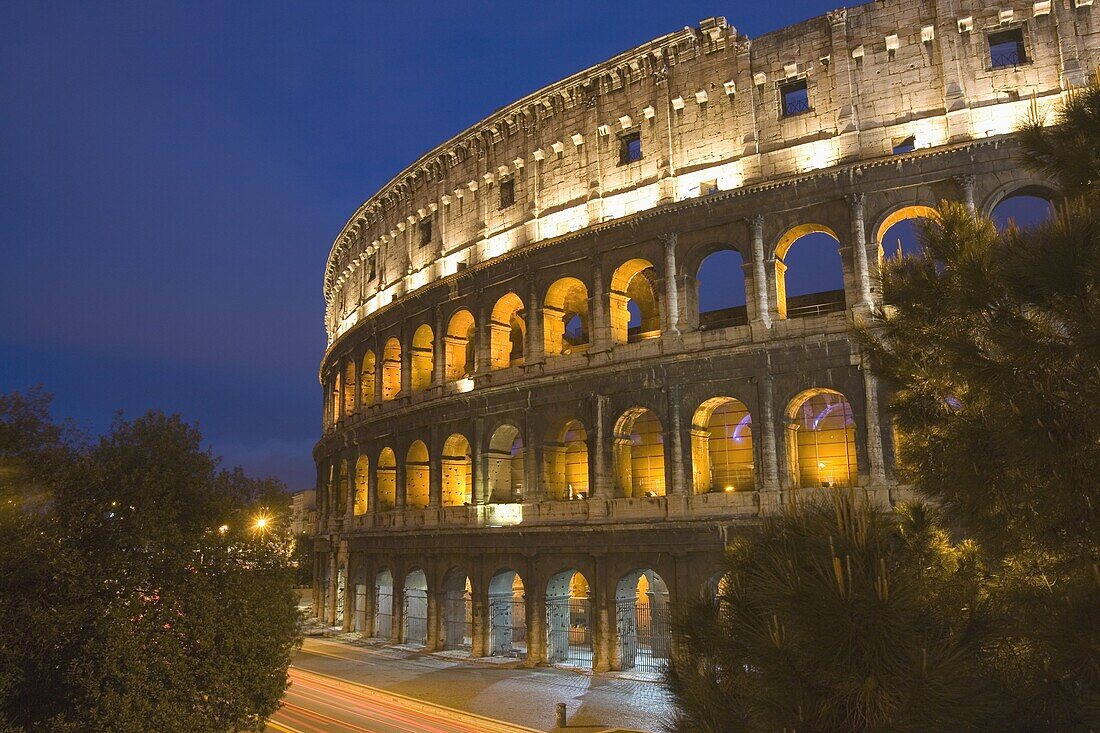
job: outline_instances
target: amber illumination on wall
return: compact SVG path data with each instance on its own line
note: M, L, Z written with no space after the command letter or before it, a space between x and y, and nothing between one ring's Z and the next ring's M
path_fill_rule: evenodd
M422 508L427 506L429 501L429 481L430 471L427 448L423 441L417 440L411 444L407 454L405 472L406 506L412 508Z
M656 291L656 273L651 263L642 259L632 259L619 266L615 271L611 281L610 304L610 317L612 336L616 343L623 343L656 336L660 334L660 315ZM630 315L629 304L633 300L640 314L640 324L634 328L630 328Z
M491 353L490 357L491 369L496 370L523 364L523 343L526 327L522 316L524 306L522 300L514 293L508 293L497 301L493 309L489 326Z
M665 492L664 459L662 428L660 421L651 411L644 408L634 408L621 416L615 428L614 451L617 492L626 497L664 496Z
M454 382L468 376L472 375L475 369L476 346L475 341L475 321L473 315L467 309L461 309L452 315L448 324L445 339L445 377L447 382Z
M380 452L376 474L376 486L378 506L379 510L390 510L396 507L396 462L395 455L392 449L386 447Z
M588 292L584 283L576 278L569 277L557 280L551 285L546 294L543 305L544 321L544 352L547 357L581 352L587 347L589 337ZM570 324L579 322L579 335L567 328Z
M466 437L460 434L452 434L445 442L441 459L442 477L442 506L462 506L472 503L472 464L470 446Z
M796 465L792 466L797 477L797 485L803 487L845 487L855 485L857 474L855 428L850 404L841 394L830 390L816 390L797 398L788 412L788 449L796 459Z
M693 420L691 436L694 493L704 493L711 491L750 490L754 488L751 418L746 407L735 398L719 397L705 401L697 410Z

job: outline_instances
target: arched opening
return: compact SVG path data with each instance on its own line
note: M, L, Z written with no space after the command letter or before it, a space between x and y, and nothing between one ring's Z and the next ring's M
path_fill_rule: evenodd
M413 393L424 391L431 385L433 368L433 343L434 335L431 327L426 323L418 327L413 336L411 356L411 389Z
M427 584L424 570L415 570L407 574L404 582L403 633L402 641L406 644L418 646L424 646L427 641Z
M1037 226L1050 218L1054 213L1053 191L1037 186L1026 186L1011 192L1000 200L992 209L990 216L999 230L1003 231L1012 226L1027 228Z
M660 333L660 315L656 271L651 263L643 259L631 259L618 267L613 274L610 289L610 317L612 336L614 343L625 343L658 337Z
M780 240L775 251L775 276L778 309L783 318L797 318L845 310L844 267L839 251L840 243L836 234L830 228L816 224L807 224L789 230Z
M751 416L744 404L735 399L727 397L716 397L706 401L699 406L692 420L691 443L694 493L699 493L751 490L755 487Z
M490 324L490 361L491 369L495 370L522 365L524 356L523 348L526 326L523 316L524 305L521 299L514 293L509 292L498 300L493 309Z
M391 639L393 631L393 576L389 570L384 570L377 574L375 582L375 614L374 637L384 639Z
M342 402L342 375L338 370L331 383L330 407L331 411L331 420L333 425L337 424L341 418Z
M396 505L396 461L394 452L391 448L387 447L380 452L376 470L377 507L380 512L394 509Z
M858 479L854 420L850 403L838 392L826 389L813 389L802 393L793 400L787 412L789 468L793 485L805 488L822 487L853 487Z
M732 249L724 249L712 253L703 260L696 274L697 299L700 328L720 328L747 324L748 320L747 314L744 263L739 251Z
M548 290L543 303L544 323L543 331L544 339L544 352L547 357L580 353L587 348L589 341L588 293L585 284L577 278L567 277L555 281Z
M391 338L386 342L383 352L382 385L382 401L388 401L393 400L401 390L401 344L396 338Z
M442 615L443 625L442 646L444 650L470 649L472 645L472 586L468 575L463 571L452 569L445 576L442 587L443 603Z
M349 417L354 414L356 406L356 396L355 391L357 372L355 361L349 360L345 365L343 383L343 411L344 417Z
M489 584L489 655L519 658L527 658L527 648L526 602L523 581L517 573L508 568L495 573Z
M365 455L360 455L356 463L354 504L353 511L354 515L361 515L366 514L368 510L369 464L369 458Z
M490 503L522 502L524 495L524 446L521 434L515 426L505 424L498 427L490 440L488 459L488 490Z
M549 581L546 590L547 656L547 663L586 668L592 668L591 595L589 584L584 575L572 568L557 572Z
M472 503L472 462L470 445L466 437L460 434L452 434L445 442L441 458L442 480L442 506L464 506Z
M476 367L476 344L475 339L476 331L474 317L468 310L462 309L453 314L449 321L445 338L446 361L445 366L445 377L448 382L452 382L472 376Z
M376 380L376 356L373 351L368 350L362 359L360 376L361 384L361 405L365 407L375 404Z
M589 461L587 441L588 437L584 426L579 420L570 420L559 430L552 433L543 450L544 471L543 476L547 497L552 500L576 500L587 499L589 495Z
M890 213L877 228L874 240L878 245L879 259L888 259L909 256L917 256L921 255L920 230L921 220L935 218L938 214L931 207L920 205L913 205L900 208Z
M614 459L617 494L627 497L656 497L665 495L663 432L661 423L653 412L644 408L634 408L624 413L616 423L614 434Z
M668 587L657 573L649 569L633 571L619 580L616 590L616 623L620 652L620 669L624 671L633 670L648 675L659 676L664 669L670 654L671 636L671 622Z
M406 460L405 475L406 506L410 508L422 508L427 507L429 500L429 480L430 470L428 449L422 440L416 440L409 447Z
M340 516L344 515L346 511L348 492L349 470L348 461L344 460L339 462L333 490L332 494L333 498L333 503L331 509L332 516Z

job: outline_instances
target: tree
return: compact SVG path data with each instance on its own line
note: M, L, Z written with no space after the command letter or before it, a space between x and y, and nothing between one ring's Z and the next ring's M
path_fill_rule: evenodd
M290 653L297 640L297 616L286 549L268 536L253 532L246 518L256 509L248 504L271 484L251 481L238 472L217 471L217 461L201 447L201 434L178 419L154 412L132 421L120 420L96 445L65 445L47 419L48 400L40 394L0 400L0 465L8 466L10 506L0 529L0 650L0 712L13 730L222 731L257 729L276 708L284 690ZM40 502L17 501L20 486L39 485L47 498ZM65 455L41 471L37 457Z
M932 731L973 731L979 721L996 715L990 688L981 673L981 602L971 595L971 577L980 569L969 543L951 544L929 508L916 504L895 515L878 512L851 492L843 491L826 498L791 505L733 541L716 602L701 601L676 621L677 648L667 678L681 714L670 729L686 733Z

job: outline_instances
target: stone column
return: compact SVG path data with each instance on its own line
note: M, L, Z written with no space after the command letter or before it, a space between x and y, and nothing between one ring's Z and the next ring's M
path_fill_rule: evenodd
M434 310L433 353L432 388L441 388L445 383L446 349L446 338L445 327L441 308L437 307Z
M682 437L680 409L681 389L677 386L669 386L667 390L668 408L669 457L670 463L669 475L671 480L671 485L666 493L678 496L684 495L686 491L684 476Z
M324 610L321 600L321 594L322 588L321 583L323 563L323 557L322 553L312 552L313 563L312 584L312 614L314 618L321 618Z
M608 596L610 595L612 607L614 602L614 590L610 593L605 592L607 583L603 566L603 558L597 558L594 570L592 581L589 586L589 613L594 616L595 626L590 630L593 635L593 672L609 671L611 667L611 646L613 630L612 614L609 610Z
M763 215L755 214L748 219L751 231L752 251L752 285L754 293L756 314L755 319L764 329L770 329L772 324L772 310L769 301L767 278L764 249L763 226Z
M329 626L335 626L336 622L336 611L337 589L339 570L339 554L338 547L333 545L328 555L329 573L327 595L328 602L325 609L325 623Z
M963 201L969 211L973 216L976 212L976 206L974 194L975 175L964 175L956 176L955 180L961 188L963 195Z
M676 246L678 236L674 233L659 235L664 245L664 267L665 333L674 337L680 335L679 324L679 298L677 284Z
M482 594L474 592L471 599L471 612L472 622L471 634L472 638L471 651L471 657L478 658L486 656L485 640L489 623L487 604Z
M527 574L531 584L524 586L524 605L527 634L527 657L524 666L531 667L546 662L546 639L547 633L545 624L546 614L545 587L540 585L543 579L539 575Z
M440 594L429 588L427 595L427 622L425 649L427 651L439 651L442 647L442 639L439 633L441 623L442 615L440 611Z
M878 394L878 384L876 378L865 358L861 367L863 377L865 397L866 443L866 451L868 462L869 478L871 485L883 485L886 480L883 451Z
M540 501L544 499L545 491L541 481L542 449L539 426L533 409L527 409L526 414L523 438L524 442L524 484L523 501Z
M479 303L475 326L476 340L476 352L475 379L482 381L488 376L491 370L491 335L489 319L490 315L487 305Z
M401 643L404 624L404 574L391 571L393 576L393 581L391 596L391 628L390 643L397 644Z
M357 488L358 446L356 446L356 452L353 457L349 457L348 462L348 473L346 479L347 483L346 490L347 493L345 505L345 520L344 524L345 528L350 528L354 515L355 496Z
M864 208L865 196L862 192L846 196L849 206L851 231L856 273L857 291L853 310L866 310L872 306L871 279L867 255L866 236L866 230L864 218Z
M432 424L431 429L431 437L429 446L429 499L428 506L432 509L439 509L442 504L442 438L440 434L439 424Z
M412 346L411 339L404 339L404 332L402 332L401 356L400 361L400 389L398 397L407 399L411 396L412 390L411 386L412 364Z
M382 405L384 375L385 369L384 352L379 347L378 339L372 339L375 353L374 386L374 406Z
M473 474L472 501L473 505L482 505L488 503L488 455L484 447L485 440L483 419L479 417L474 420L473 441L471 448L472 470Z
M760 430L754 430L754 438L759 434L760 444L760 475L757 481L757 485L761 491L777 492L780 488L778 477L778 460L776 444L776 432L777 428L773 400L773 381L771 375L766 375L757 382Z
M524 365L526 373L541 374L545 359L543 333L543 314L540 305L540 296L536 279L533 274L529 274L529 279L526 305L524 319L526 327L524 350Z
M352 356L353 362L353 370L356 376L354 390L354 400L352 412L356 413L360 411L362 407L362 394L363 380L361 371L362 359L362 355Z
M406 477L406 466L407 454L398 454L395 449L395 508L399 510L403 510L407 507Z
M590 289L589 310L590 347L587 353L591 355L606 354L610 349L612 344L611 329L608 312L608 298L603 276L602 264L599 255L591 257L591 268L592 276Z
M591 498L609 499L613 497L613 484L609 462L609 454L611 443L605 431L607 400L606 396L597 394L592 396L595 443L591 455L592 474L590 482L590 488Z

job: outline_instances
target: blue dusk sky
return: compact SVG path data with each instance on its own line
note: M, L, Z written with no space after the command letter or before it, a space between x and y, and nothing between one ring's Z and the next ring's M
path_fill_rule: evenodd
M311 450L320 433L321 395L316 372L324 348L322 272L332 240L357 206L418 156L496 109L536 89L656 37L719 14L751 38L835 8L836 0L765 3L667 2L443 3L141 2L7 2L0 10L0 393L40 384L55 395L54 416L71 417L89 433L103 432L119 409L130 418L156 407L198 424L213 451L253 474L278 476L295 490L313 486ZM705 305L723 294L704 290ZM792 284L795 292L828 289Z

